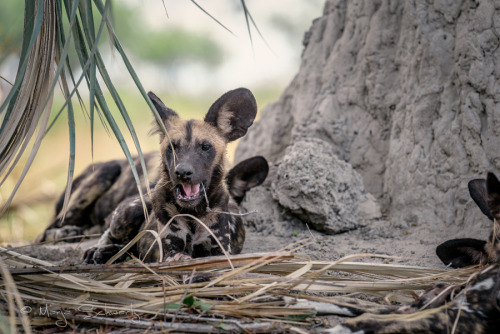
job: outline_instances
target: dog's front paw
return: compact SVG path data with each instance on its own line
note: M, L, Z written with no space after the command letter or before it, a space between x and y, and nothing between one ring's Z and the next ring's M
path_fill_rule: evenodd
M97 250L97 247L94 247L87 249L84 254L83 258L83 262L87 264L94 264L94 260L93 259L94 255Z
M61 241L68 242L79 242L84 235L83 229L77 226L72 225L68 225L60 228L55 228L49 229L44 232L43 236L37 238L37 241L44 242L57 242Z
M179 262L192 259L192 257L184 253L180 253L180 252L170 256L166 257L164 260L164 262Z
M104 264L114 255L121 249L120 245L113 244L109 244L101 247L93 247L87 250L84 254L84 262L88 264ZM124 260L120 261L122 257L116 262L121 262Z

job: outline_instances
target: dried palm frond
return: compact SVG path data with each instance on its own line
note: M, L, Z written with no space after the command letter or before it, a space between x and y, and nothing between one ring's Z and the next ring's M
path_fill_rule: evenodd
M175 329L190 332L239 328L253 332L280 331L299 325L306 325L315 314L333 312L341 306L350 304L372 309L381 309L389 306L347 297L353 292L376 296L382 296L392 293L392 300L411 301L415 292L431 287L438 281L453 284L464 284L475 268L452 270L390 264L351 262L353 258L370 256L365 254L349 256L333 262L305 260L305 256L294 254L304 243L296 243L272 253L235 255L230 257L233 269L225 256L201 258L175 263L163 263L143 264L135 260L122 264L59 266L20 254L0 247L0 254L17 288L17 292L8 289L5 278L0 288L3 297L15 294L29 307L32 326L45 325L47 316L55 321L71 321L78 323L104 324L119 327Z
M22 180L25 176L37 152L46 129L50 114L52 91L51 87L54 75L54 60L56 52L56 37L55 32L56 18L51 8L51 1L44 2L40 1L37 5L32 7L33 13L27 10L25 22L25 38L17 77L11 90L6 99L0 108L0 114L3 118L0 130L0 175L6 175L0 182L2 184L20 159L35 132L40 119L41 124L29 157L18 183L0 214L0 216L4 213L7 206L11 201Z

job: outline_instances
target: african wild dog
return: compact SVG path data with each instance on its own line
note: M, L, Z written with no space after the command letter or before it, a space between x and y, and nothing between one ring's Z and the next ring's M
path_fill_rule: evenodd
M213 231L227 252L235 254L241 251L245 235L242 218L238 215L239 205L247 190L262 183L267 176L268 166L264 158L256 157L243 161L226 173L226 144L243 136L255 118L257 108L254 97L249 90L241 88L229 92L220 97L211 107L203 120L183 120L172 110L168 108L152 92L148 94L168 132L166 137L158 123L153 131L160 135L160 154L145 155L149 179L152 185L151 196L144 196L149 220L145 221L145 212L131 173L125 161L114 161L100 165L92 171L76 179L65 221L61 224L57 217L39 240L47 240L66 235L79 235L90 226L102 224L105 219L107 228L96 247L86 251L85 262L103 263L141 230L155 230L159 232L171 218L179 214L189 214L204 222ZM165 257L158 259L158 246L153 247L151 252L147 252L154 240L150 235L143 236L132 252L149 262L204 256L222 253L221 249L205 229L192 219L184 216L178 216L161 235ZM137 161L136 166L142 176L142 171ZM158 166L155 173L151 171L153 166ZM56 208L62 206L62 197ZM90 220L89 226L82 226Z
M469 238L455 239L449 240L439 245L436 249L437 254L444 264L456 268L464 267L476 264L490 264L498 261L497 249L500 238L500 220L495 219L495 214L494 210L500 210L500 205L496 206L497 201L500 203L500 198L495 197L498 193L492 193L490 189L495 189L496 177L490 173L487 180L481 179L476 179L469 182L468 187L470 195L480 209L493 223L493 228L487 241Z
M456 287L439 284L425 293L413 305L396 308L387 307L376 313L365 313L327 331L329 333L347 334L352 333L364 334L371 333L498 333L500 328L500 262L498 257L500 253L500 246L498 242L500 217L500 183L494 174L488 173L487 179L470 181L469 188L471 195L482 211L494 221L493 231L488 241L483 243L471 243L469 239L454 240L443 244L438 252L446 264L451 263L456 266L461 266L488 262L492 264L481 271L464 287Z

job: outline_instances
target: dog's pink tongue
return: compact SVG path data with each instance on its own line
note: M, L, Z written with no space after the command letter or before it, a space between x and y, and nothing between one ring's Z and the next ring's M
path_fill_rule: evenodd
M197 195L199 193L200 189L200 184L196 184L191 186L191 190L194 195Z
M189 184L182 184L183 189L186 196L186 197L190 197L199 193L200 185L200 184L191 185Z

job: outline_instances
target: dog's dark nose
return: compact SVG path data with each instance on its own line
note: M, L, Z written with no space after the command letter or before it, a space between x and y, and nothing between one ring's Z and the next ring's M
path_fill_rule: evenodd
M190 181L193 173L192 167L188 165L184 164L179 164L176 169L175 172L177 178L182 181Z

